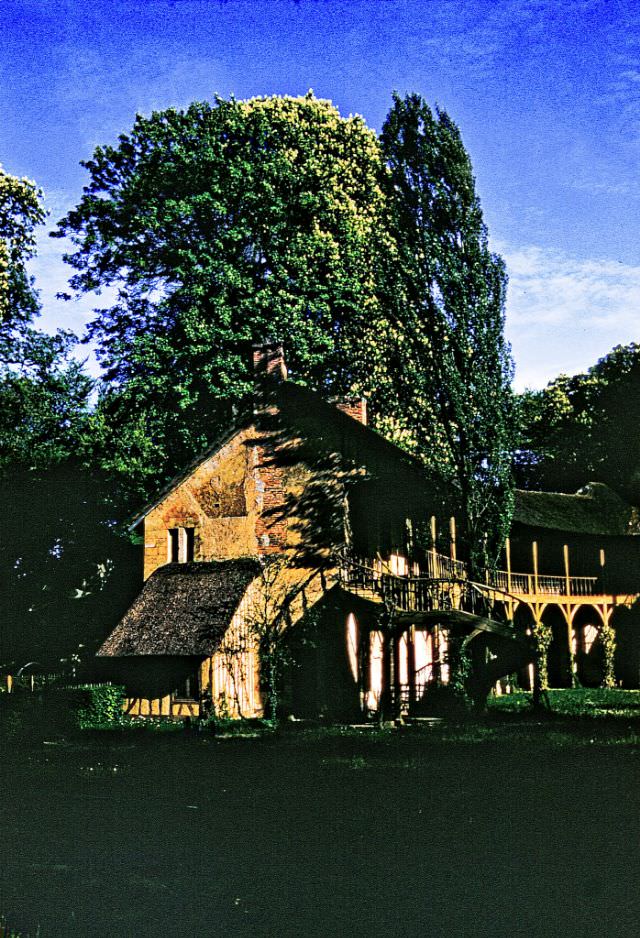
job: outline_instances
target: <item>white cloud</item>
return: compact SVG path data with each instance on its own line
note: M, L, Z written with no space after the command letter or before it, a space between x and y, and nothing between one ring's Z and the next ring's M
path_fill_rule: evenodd
M516 366L516 387L540 387L562 372L571 373L585 370L617 344L625 344L640 339L639 319L640 305L640 267L598 258L581 259L564 252L533 246L516 247L501 245L495 247L505 258L510 279L507 302L507 334L512 345Z

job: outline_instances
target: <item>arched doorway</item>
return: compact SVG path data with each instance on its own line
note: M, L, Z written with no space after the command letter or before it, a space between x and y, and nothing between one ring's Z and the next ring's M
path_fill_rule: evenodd
M602 620L600 612L594 607L590 605L584 605L579 608L574 615L572 623L572 649L575 665L575 673L581 685L591 687L599 686L602 682L604 671L604 657L602 645L600 639L600 630L602 626Z
M562 608L554 604L549 604L542 613L542 622L551 629L551 640L547 654L547 678L550 687L563 688L572 686L571 662L569 642L569 628Z
M525 603L520 602L516 607L513 617L514 628L519 636L530 636L533 632L535 622L533 612L531 608ZM534 662L530 662L522 668L521 668L517 675L520 687L526 690L532 691L534 684Z

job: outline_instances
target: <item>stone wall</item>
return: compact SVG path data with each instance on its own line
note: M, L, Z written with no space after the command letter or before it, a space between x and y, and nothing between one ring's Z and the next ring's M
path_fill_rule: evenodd
M170 561L168 530L172 528L195 528L194 561L211 561L258 555L258 547L256 535L257 499L254 464L253 430L250 428L239 432L216 453L206 459L197 467L147 515L144 525L145 554L144 569L145 580L158 567Z

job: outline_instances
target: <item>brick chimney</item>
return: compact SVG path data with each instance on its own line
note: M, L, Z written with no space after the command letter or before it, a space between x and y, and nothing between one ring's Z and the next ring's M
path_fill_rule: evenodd
M357 397L335 398L330 400L337 408L362 424L367 426L367 398Z
M287 371L282 343L268 341L261 343L254 343L252 347L253 355L253 368L255 377L259 380L278 381L276 382L287 380Z
M255 526L258 554L265 555L280 553L286 548L288 531L284 474L279 458L279 448L269 421L277 412L275 393L278 384L287 380L287 371L282 343L273 341L254 343L252 348L255 389L254 394L254 412L259 418L259 433L254 446L254 467L257 502L257 514Z

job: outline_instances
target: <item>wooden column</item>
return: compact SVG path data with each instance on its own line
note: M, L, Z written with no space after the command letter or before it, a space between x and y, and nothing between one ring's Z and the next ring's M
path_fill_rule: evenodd
M567 632L569 667L569 675L570 687L575 687L576 661L573 651L572 619L570 598L571 594L570 571L569 546L566 543L563 547L563 558L565 582L565 601L564 605L567 624Z
M432 564L431 577L439 577L436 542L437 536L437 525L435 516L431 516L430 522L431 544L431 552Z
M411 711L411 706L416 699L416 692L415 641L415 626L411 625L407 632L407 668L409 691L409 706Z
M536 541L532 541L532 548L533 580L533 589L534 599L533 603L534 611L534 638L537 646L539 638L537 634L540 621L540 607L537 600L538 588L538 546ZM535 661L534 672L533 703L535 708L540 707L542 681L541 679L539 655L537 652Z
M402 716L402 690L400 680L400 676L401 670L400 665L401 641L402 631L395 633L393 648L393 694L394 698L393 705L393 715L395 719Z
M456 524L455 517L451 517L449 522L450 528L450 552L451 560L455 562L457 559L456 530Z
M601 570L601 574L602 588L603 594L606 593L605 576L605 568L606 560L605 553L604 549L600 549L599 554L599 563Z

